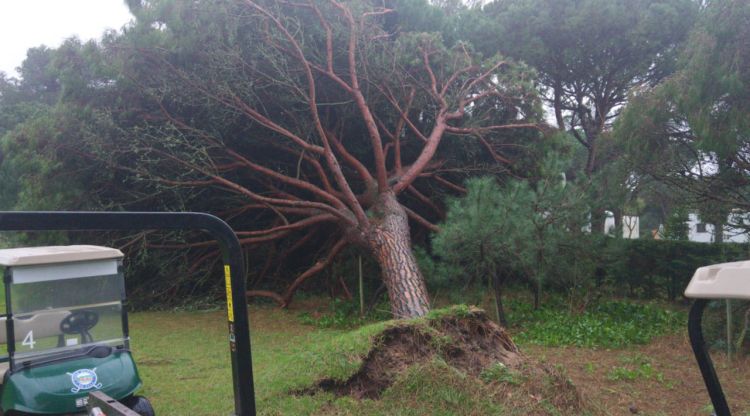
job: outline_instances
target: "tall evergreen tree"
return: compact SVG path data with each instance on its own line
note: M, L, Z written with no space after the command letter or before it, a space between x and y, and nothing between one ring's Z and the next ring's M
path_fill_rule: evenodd
M702 216L720 227L733 207L750 211L750 28L750 4L743 0L707 1L699 23L681 57L680 70L654 90L634 97L617 126L616 136L627 146L628 160L638 173L650 176L670 186L675 186L691 194L692 207L701 211Z
M546 101L553 110L558 128L574 136L586 150L585 172L590 175L599 169L602 163L599 158L601 136L611 125L625 103L631 90L652 87L672 71L675 52L691 28L696 10L693 0L498 0L485 6L483 11L494 21L497 34L493 44L486 39L482 45L490 52L498 51L526 62L538 70Z
M561 172L565 170L565 164L555 155L549 155L542 164L539 177L534 180L512 180L500 186L495 177L472 178L467 185L467 196L451 200L446 220L442 225L442 231L434 237L434 253L450 265L458 265L475 275L472 279L480 281L486 279L491 282L495 293L499 320L505 323L502 295L504 285L514 276L521 276L533 288L534 306L538 308L543 284L553 284L573 291L574 281L563 281L566 276L575 275L574 280L582 274L588 279L593 273L591 256L581 256L579 250L586 239L583 231L588 220L585 192L574 184L567 182ZM575 262L578 272L571 272Z

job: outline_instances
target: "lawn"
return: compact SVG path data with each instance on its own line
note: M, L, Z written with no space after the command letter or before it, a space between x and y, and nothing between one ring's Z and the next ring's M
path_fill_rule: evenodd
M131 314L131 344L145 387L141 393L150 398L159 415L207 415L230 414L233 408L232 378L229 359L225 312L220 311L206 312L145 312ZM289 360L310 345L332 339L342 331L332 330L317 330L301 324L293 313L267 308L251 307L251 319L254 374L259 414L293 414L278 408L279 403L274 403L275 411L269 412L274 396L283 391L288 379L297 377L299 373L285 374L282 369L287 369ZM288 403L289 410L305 409L306 404ZM290 402L310 401L310 398L292 398Z
M323 329L302 323L299 314L310 306L300 303L295 310L279 310L275 308L250 306L256 395L259 415L278 415L334 414L339 415L415 415L426 414L445 415L522 414L503 407L502 402L483 386L438 362L430 362L408 372L378 400L357 400L347 397L337 398L330 393L290 394L310 387L323 376L344 376L353 372L358 365L357 357L368 350L367 334L382 330L382 323L351 332L341 329ZM709 401L684 335L673 331L643 345L624 348L602 348L582 346L542 346L527 342L520 345L526 355L562 367L591 405L591 414L614 415L642 414L649 415L709 415ZM225 316L222 311L203 312L144 312L131 314L132 347L145 385L142 393L151 399L159 415L215 415L231 413L233 405ZM716 362L731 403L742 405L735 408L735 414L750 414L750 363L746 360L729 363L719 356Z

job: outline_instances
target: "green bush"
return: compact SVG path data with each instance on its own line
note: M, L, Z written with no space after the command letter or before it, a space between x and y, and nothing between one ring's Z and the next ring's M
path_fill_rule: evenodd
M648 299L663 298L674 300L680 296L698 267L718 263L745 260L750 256L750 245L733 243L709 244L685 241L663 240L613 240L608 241L607 254L604 267L606 271L607 283L617 289L621 289L623 295Z

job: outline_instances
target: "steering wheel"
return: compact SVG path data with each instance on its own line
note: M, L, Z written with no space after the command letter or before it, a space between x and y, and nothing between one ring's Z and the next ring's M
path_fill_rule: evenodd
M96 312L88 310L79 310L72 312L61 321L60 326L60 330L65 334L76 334L81 336L81 343L90 343L94 341L89 331L91 329L98 324L99 316Z

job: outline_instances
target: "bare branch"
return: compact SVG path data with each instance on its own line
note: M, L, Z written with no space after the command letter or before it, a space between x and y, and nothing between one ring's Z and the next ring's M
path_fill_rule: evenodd
M282 306L285 307L291 303L294 294L301 284L305 282L309 278L315 275L327 267L340 252L346 247L347 243L346 239L341 239L333 245L326 257L319 260L311 267L302 274L296 278L294 282L285 290L283 297L284 302Z
M405 206L403 206L404 210L406 211L407 215L418 223L431 231L436 233L440 232L440 227L430 222L423 217L416 213L412 210Z
M294 223L287 224L282 226L278 226L263 230L251 231L241 231L235 232L239 236L262 236L277 233L281 231L286 231L309 227L309 226L325 222L334 222L338 219L331 215L321 215L307 218Z

